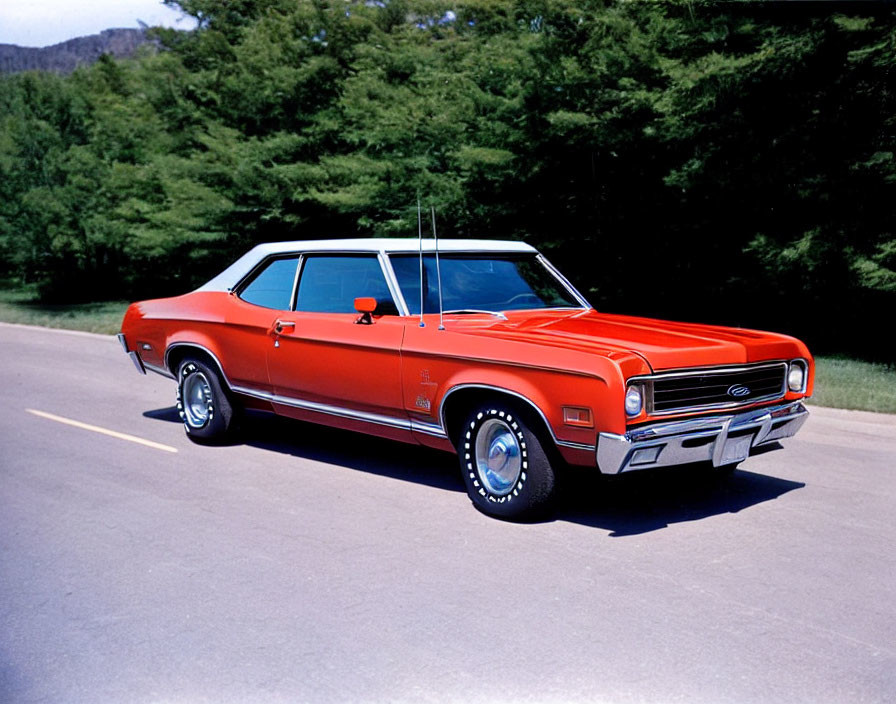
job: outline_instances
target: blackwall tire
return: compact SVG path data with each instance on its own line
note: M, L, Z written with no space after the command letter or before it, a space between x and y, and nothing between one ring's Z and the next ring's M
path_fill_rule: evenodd
M177 409L187 434L194 441L207 444L224 443L232 434L234 423L234 407L224 389L216 372L203 361L188 358L183 361L178 369L177 382Z
M535 425L514 407L501 403L482 405L469 415L458 438L457 447L464 482L469 496L475 507L487 515L515 521L537 520L548 515L555 497L555 474Z

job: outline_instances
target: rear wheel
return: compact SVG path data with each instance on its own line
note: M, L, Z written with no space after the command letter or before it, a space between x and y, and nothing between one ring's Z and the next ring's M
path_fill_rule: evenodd
M540 438L533 428L534 424L525 419L514 407L501 403L481 405L468 418L461 431L457 446L465 486L474 506L486 514L512 520L530 520L546 513L554 497L555 475Z
M188 358L181 363L178 373L177 408L188 436L199 442L213 443L225 441L232 432L234 413L233 406L223 388L216 372L209 366L200 360Z

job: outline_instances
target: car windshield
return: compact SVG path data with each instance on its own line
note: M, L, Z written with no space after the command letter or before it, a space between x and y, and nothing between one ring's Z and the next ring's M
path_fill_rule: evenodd
M445 312L497 312L511 310L582 307L578 300L534 255L502 253L476 254L462 254L446 253L439 256L441 273L443 308ZM410 313L420 314L420 273L419 254L392 254L390 259ZM426 254L423 258L424 313L438 313L438 294L435 254Z

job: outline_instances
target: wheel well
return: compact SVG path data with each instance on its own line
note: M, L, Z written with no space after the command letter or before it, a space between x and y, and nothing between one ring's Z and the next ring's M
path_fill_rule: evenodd
M178 369L185 358L191 358L203 362L216 371L222 388L229 390L229 386L221 368L218 362L214 356L202 347L189 344L179 344L170 348L166 355L166 366L173 376L177 378Z
M540 411L531 401L513 393L491 388L478 388L474 387L450 393L444 403L443 412L445 429L451 442L456 445L466 418L475 408L486 403L498 400L516 410L530 428L541 435L544 440L554 446L554 437Z

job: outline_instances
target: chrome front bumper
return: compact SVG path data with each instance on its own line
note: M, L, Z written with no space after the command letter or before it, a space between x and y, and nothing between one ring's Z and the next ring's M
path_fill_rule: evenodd
M597 461L600 471L606 475L636 470L708 461L717 467L736 463L745 459L758 447L794 435L808 418L808 412L801 402L797 401L732 415L707 417L655 424L634 429L623 435L600 433L597 446Z

